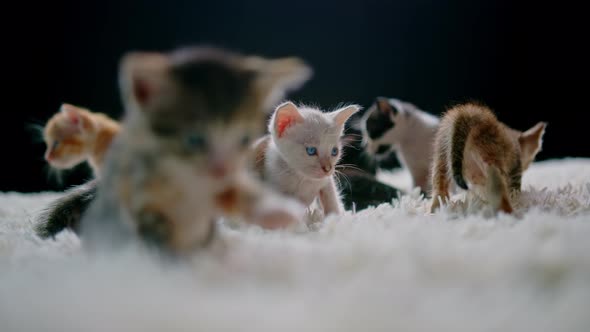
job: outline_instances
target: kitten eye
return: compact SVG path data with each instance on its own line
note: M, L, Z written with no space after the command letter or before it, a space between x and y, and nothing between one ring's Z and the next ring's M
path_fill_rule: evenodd
M240 143L242 147L247 147L250 143L250 137L248 135L244 135L241 140Z
M339 151L338 152L338 148L337 147L333 147L332 152L331 150L331 155L333 156L337 156Z
M316 155L317 153L317 149L314 147L307 147L306 150L307 154L310 156Z
M200 150L204 149L206 145L206 141L204 137L200 135L196 134L188 134L185 139L185 143L186 147L192 150Z
M57 141L54 141L51 147L52 150L56 149L58 146L60 142L56 140Z

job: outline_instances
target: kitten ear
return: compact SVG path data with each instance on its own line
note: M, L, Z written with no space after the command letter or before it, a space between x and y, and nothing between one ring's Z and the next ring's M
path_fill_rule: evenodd
M254 80L257 92L262 101L264 109L270 109L285 97L286 93L290 91L298 88L312 76L312 69L301 59L294 57L290 57L271 60L255 56L251 56L244 59L244 65L255 74Z
M86 109L69 104L63 103L60 108L60 111L65 114L68 121L68 128L75 132L79 132L85 129L89 129L92 125L92 120L89 116Z
M524 132L520 136L518 140L520 144L521 150L521 158L523 165L522 164L523 169L528 168L529 164L533 161L537 153L541 150L542 144L542 139L546 129L547 123L543 122L538 122L535 126Z
M358 105L351 105L347 106L332 112L331 113L336 124L340 125L338 126L343 126L350 117L361 109L362 108Z
M390 114L397 115L397 110L390 102L388 98L382 97L377 97L375 103L378 110L382 113L387 115Z
M161 53L135 52L125 54L121 61L119 73L119 82L124 105L132 105L137 107L142 110L149 106L161 93L166 81L169 61L167 56Z
M76 126L80 125L82 121L81 116L81 108L75 106L70 104L64 103L60 106L60 111L65 114L70 124Z
M280 139L284 134L285 130L295 124L303 122L303 118L296 106L296 105L291 102L285 102L277 107L275 111L271 120L271 124L269 130L271 133L275 133Z

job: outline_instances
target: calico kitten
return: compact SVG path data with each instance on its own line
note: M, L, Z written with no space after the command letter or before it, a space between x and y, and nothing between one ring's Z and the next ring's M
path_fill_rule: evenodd
M256 168L262 176L265 182L269 183L273 188L285 194L296 198L308 207L318 197L325 215L332 213L339 214L344 211L334 176L336 165L341 156L341 138L346 120L360 109L357 105L351 105L329 113L324 113L317 109L306 107L298 107L291 102L285 102L277 107L269 123L269 135L258 141L255 148L256 152Z
M134 238L156 246L166 252L181 254L206 245L213 239L215 225L213 220L220 216L239 215L250 221L264 224L296 221L297 217L287 209L268 209L263 190L246 173L244 162L251 140L263 134L263 112L282 97L286 91L296 88L309 78L311 71L301 60L294 58L271 60L258 57L248 57L211 48L197 48L174 51L170 54L152 53L130 53L123 58L120 73L120 85L126 112L125 128L115 140L107 159L96 197L82 219L81 232L85 245L89 248L107 248L128 243Z
M489 108L472 103L468 103L451 108L443 117L436 138L434 146L434 159L432 173L433 200L431 211L434 212L439 206L439 200L445 201L449 199L448 188L452 178L457 185L465 190L471 189L480 197L488 201L493 208L508 213L514 212L509 198L511 192L520 193L522 174L530 165L541 148L546 123L540 122L524 133L510 128L499 121Z
M429 177L432 151L432 146L439 122L438 118L419 109L412 104L397 99L378 97L375 102L365 113L361 119L360 126L366 151L371 155L382 156L387 155L394 150L400 163L409 170L413 180L414 186L420 187L422 191L426 193L430 191Z
M59 112L52 116L44 127L43 137L47 147L45 154L45 160L53 167L57 169L69 169L87 160L96 177L100 174L105 155L112 141L121 129L118 122L101 113L94 113L86 109L63 103Z

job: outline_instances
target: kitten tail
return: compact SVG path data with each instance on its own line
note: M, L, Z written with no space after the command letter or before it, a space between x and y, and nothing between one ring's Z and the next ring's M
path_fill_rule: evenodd
M37 223L34 229L36 234L43 239L53 237L65 229L68 228L79 234L79 228L82 217L96 196L97 188L97 181L95 180L76 187L72 189L64 196L53 202L37 219Z
M450 151L451 161L451 169L453 178L458 186L465 190L469 189L463 176L463 160L465 147L470 131L470 124L467 117L458 117L454 125L451 143L452 143Z

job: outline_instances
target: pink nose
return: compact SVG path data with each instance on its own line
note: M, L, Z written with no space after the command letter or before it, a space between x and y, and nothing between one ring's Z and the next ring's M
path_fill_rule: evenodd
M320 163L322 169L327 173L331 171L332 167L331 163L330 162L326 160L322 160Z

